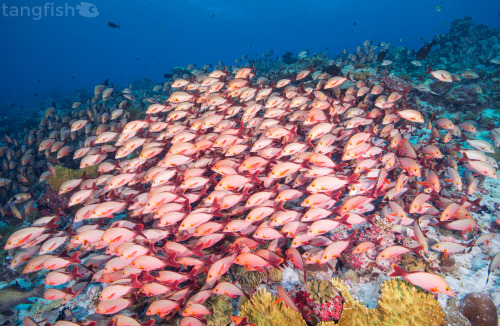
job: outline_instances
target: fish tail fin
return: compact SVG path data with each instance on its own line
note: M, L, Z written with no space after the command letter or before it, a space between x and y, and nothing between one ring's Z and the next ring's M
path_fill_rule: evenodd
M427 75L428 74L432 72L431 68L428 64L426 67L427 70L425 74Z
M283 200L280 201L273 207L277 210L282 211L286 211L283 206Z
M153 241L148 241L147 243L147 247L150 251L151 253L156 254L157 252L158 251L154 248L154 244Z
M249 188L251 187L244 187L243 190L242 196L245 197L249 196Z
M397 276L405 277L408 273L406 272L398 266L394 264L391 265L391 266L394 270L394 272L388 275L391 277L399 277Z
M146 240L147 238L147 236L142 232L144 228L144 225L142 224L138 224L133 230L136 234L137 235L144 237Z
M150 319L148 322L140 324L143 326L153 326L155 325L155 321L154 319Z
M412 251L420 257L421 257L420 251L423 250L424 250L424 246L418 246L412 249Z
M197 269L193 268L187 275L190 279L194 278L198 277L196 276L198 272Z
M349 222L348 224L349 215L346 214L344 215L337 221L341 224L345 225L349 228L352 228L352 226Z
M201 245L197 245L194 249L193 247L191 250L196 256L202 257L205 257L205 254L201 251L203 248L203 244L199 244Z
M258 179L258 176L260 172L258 169L257 171L254 172L256 173L251 174L249 178L250 178L251 181L258 184L261 183L261 180Z
M138 282L138 278L137 274L133 274L131 278L130 285L133 288L142 288L143 286L143 284Z
M357 180L360 175L359 173L353 173L353 174L349 176L347 180L348 184L358 184L361 182L357 181Z
M78 266L74 266L76 267L70 272L71 276L75 278L79 278L84 277L82 276L84 275L79 273L79 268Z
M82 262L78 257L79 252L78 251L74 253L69 259L70 262L80 264Z
M154 281L155 279L155 277L154 277L147 272L149 271L142 270L141 273L138 278L141 282L147 282Z
M209 179L209 183L214 184L212 185L216 185L218 183L216 179L217 174L215 172Z
M481 206L480 203L482 199L482 197L480 197L475 200L470 202L476 206Z

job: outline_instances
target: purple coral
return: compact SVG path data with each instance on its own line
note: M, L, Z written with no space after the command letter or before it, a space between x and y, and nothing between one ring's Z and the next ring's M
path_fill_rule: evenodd
M329 301L325 303L321 304L315 302L309 295L307 291L301 290L295 295L295 299L300 309L310 310L313 315L320 320L325 322L330 321L339 321L342 310L342 299L339 293Z

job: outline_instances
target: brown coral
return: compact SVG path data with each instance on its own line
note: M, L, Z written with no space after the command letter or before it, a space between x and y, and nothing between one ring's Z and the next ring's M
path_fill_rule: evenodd
M306 286L307 292L311 298L315 303L320 304L325 303L333 298L336 294L335 290L331 283L331 282L323 280L315 280L307 282Z

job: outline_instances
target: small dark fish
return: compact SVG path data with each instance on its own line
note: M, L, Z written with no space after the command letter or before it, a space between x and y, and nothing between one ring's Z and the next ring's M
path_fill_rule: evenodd
M38 93L34 93L33 96L38 96Z
M357 24L357 22L353 22L353 25L356 26Z
M419 49L416 56L417 60L421 61L422 60L426 58L430 51L433 45L437 44L436 38L434 38L432 42Z
M330 65L332 66L327 67L324 71L328 73L331 76L341 76L342 74L342 72L340 68L335 65Z
M9 311L13 308L22 303L31 303L27 300L32 297L42 297L45 290L45 286L43 285L37 287L29 291L24 290L17 285L13 285L0 289L0 313L3 314Z
M383 61L385 59L387 52L386 50L382 50L380 51L379 51L376 57L376 60L379 61Z
M172 77L174 75L167 73L165 73L163 74L164 78L168 78L167 79Z
M214 18L215 16L215 14L213 14L212 13L211 18Z
M112 22L108 22L108 26L114 28L118 28L119 30L120 26Z

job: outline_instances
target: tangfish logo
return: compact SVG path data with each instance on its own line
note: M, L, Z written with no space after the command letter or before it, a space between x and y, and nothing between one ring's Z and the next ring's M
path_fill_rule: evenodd
M97 17L99 14L99 12L97 8L94 4L87 2L81 2L80 4L76 6L76 10L77 8L79 10L79 14L84 17L91 18Z

